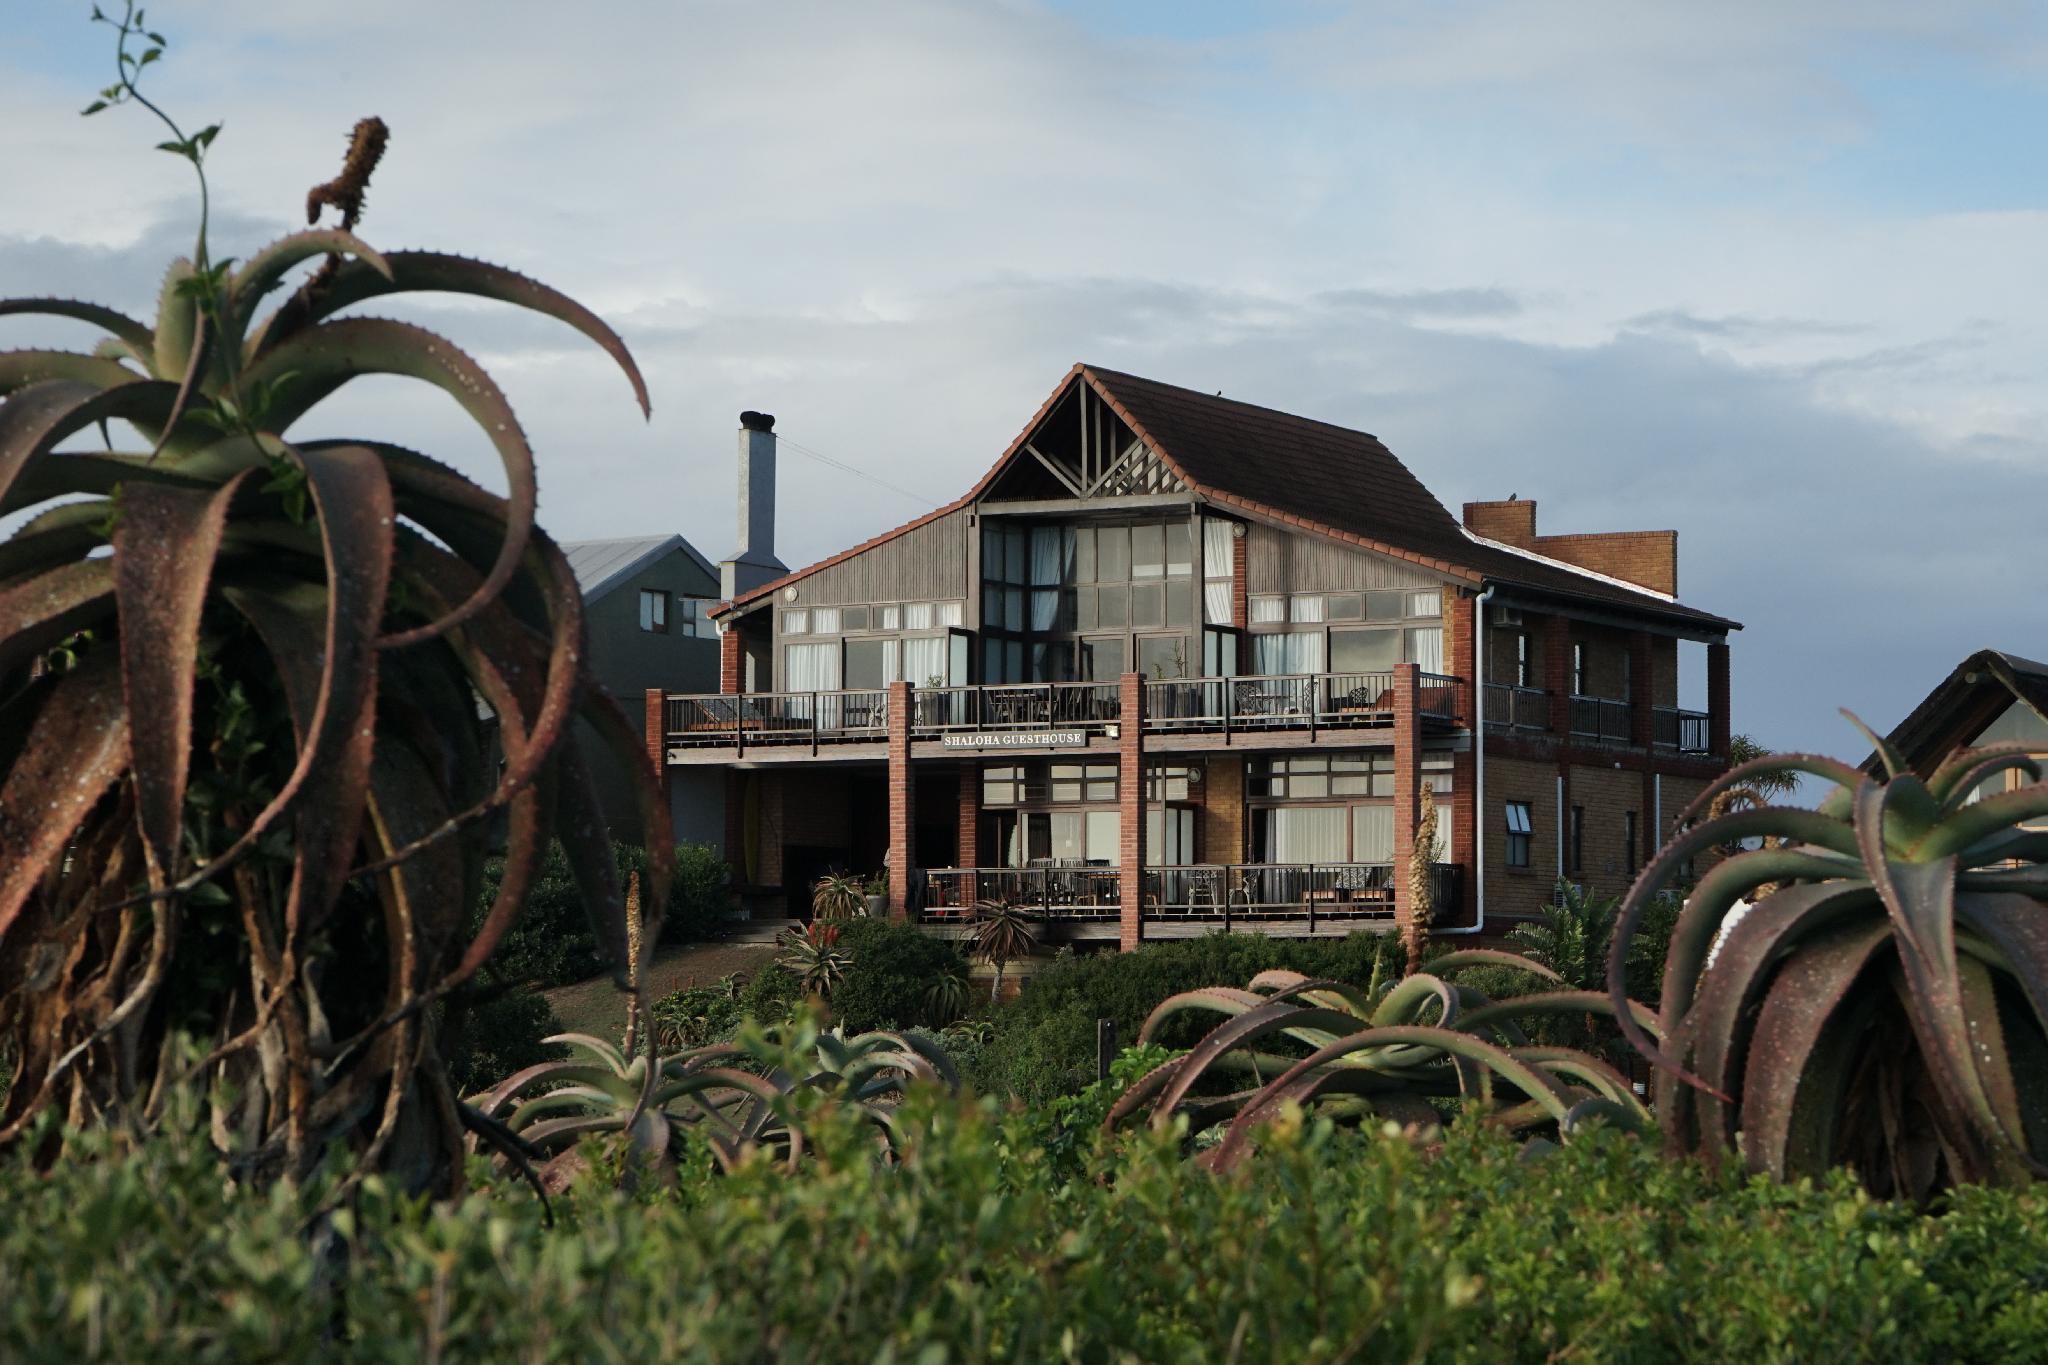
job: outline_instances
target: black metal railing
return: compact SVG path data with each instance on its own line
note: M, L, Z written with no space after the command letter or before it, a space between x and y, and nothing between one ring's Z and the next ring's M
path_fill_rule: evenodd
M1515 685L1487 684L1485 700L1485 721L1489 728L1500 730L1538 732L1548 731L1550 727L1549 694L1545 689Z
M1626 701L1573 694L1570 698L1570 720L1572 736L1612 743L1629 743L1633 736L1631 704Z
M994 901L1023 907L1027 912L1050 921L1117 919L1120 906L1120 874L1117 868L1091 864L1051 863L1023 868L947 868L925 870L925 899L918 916L923 923L971 923L978 902Z
M1142 916L1148 920L1210 920L1227 929L1237 922L1251 923L1281 919L1392 919L1394 872L1392 863L1270 863L1155 867L1144 871L1141 898Z
M673 745L740 745L768 743L817 743L825 740L878 739L887 731L887 692L880 689L811 692L668 696L664 706L668 742Z
M1710 719L1707 713L1672 707L1654 707L1652 714L1653 730L1652 734L1654 746L1686 753L1707 753L1710 746Z
M1385 726L1392 723L1394 712L1394 673L1377 671L1148 681L1144 684L1145 726L1148 730L1244 730L1307 727ZM1425 672L1418 677L1417 710L1423 716L1444 721L1457 719L1459 678Z

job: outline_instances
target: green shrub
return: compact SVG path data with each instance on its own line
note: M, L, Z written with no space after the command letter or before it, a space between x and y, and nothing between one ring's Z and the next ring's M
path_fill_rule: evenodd
M583 981L607 969L590 926L581 894L560 843L550 844L521 914L490 959L490 971L500 980L526 982L543 988ZM722 859L705 845L682 844L676 849L676 868L663 927L662 941L676 943L702 940L717 929L726 907L728 870ZM504 860L495 858L486 863L480 895L471 915L470 931L480 925L502 882ZM613 843L614 860L621 875L646 871L646 850L634 845Z
M1174 993L1220 984L1243 984L1259 971L1279 967L1365 986L1378 968L1383 980L1400 974L1401 949L1391 934L1362 933L1335 940L1284 940L1246 934L1225 934L1147 945L1132 953L1060 954L1039 969L1015 999L994 1011L995 1037L966 1075L977 1088L1039 1104L1078 1091L1095 1080L1096 1020L1114 1018L1120 1042L1131 1043L1151 1010ZM1190 1019L1160 1040L1169 1047L1191 1045L1201 1029Z
M864 918L840 922L840 949L851 957L844 979L833 991L830 1004L836 1022L849 1033L941 1022L930 1018L929 992L934 980L947 975L966 976L968 962L952 942L937 938L908 922Z
M48 1178L15 1161L1 1165L0 1358L467 1360L1029 1360L1826 1361L2039 1359L2048 1305L2048 1191L1962 1190L1939 1217L1869 1200L1843 1179L1784 1185L1662 1158L1652 1145L1601 1134L1536 1160L1479 1125L1449 1132L1439 1148L1312 1125L1275 1128L1254 1160L1219 1180L1148 1137L1075 1153L1085 1178L1064 1180L1041 1114L920 1096L905 1105L901 1164L877 1167L871 1131L824 1110L809 1129L815 1154L793 1174L768 1163L626 1195L591 1186L557 1202L554 1228L522 1186L495 1186L439 1206L401 1197L375 1178L332 1221L346 1251L323 1264L305 1228L331 1183L253 1193L232 1186L201 1133L120 1151L116 1132L92 1135Z
M519 1070L561 1054L560 1047L541 1041L564 1030L545 997L534 990L514 987L473 1000L458 996L441 1014L442 1056L456 1095L474 1095Z

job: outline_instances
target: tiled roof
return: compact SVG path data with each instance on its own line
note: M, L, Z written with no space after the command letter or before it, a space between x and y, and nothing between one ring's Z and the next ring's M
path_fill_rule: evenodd
M759 600L785 584L846 559L976 500L1008 464L1076 377L1090 384L1194 491L1212 502L1417 564L1476 584L1487 581L1695 622L1716 629L1740 628L1737 622L1683 606L1664 594L1471 535L1384 444L1368 433L1107 369L1076 364L987 474L965 496L910 523L739 596L733 607Z
M657 558L679 548L694 560L702 570L716 579L717 572L702 555L679 534L567 542L561 546L586 601L594 600Z

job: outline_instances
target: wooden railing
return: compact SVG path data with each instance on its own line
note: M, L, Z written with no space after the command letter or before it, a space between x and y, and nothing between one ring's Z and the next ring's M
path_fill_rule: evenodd
M1120 874L1117 868L1094 865L1050 865L1022 868L946 868L925 870L925 898L918 917L926 923L971 923L977 902L992 901L1021 906L1034 915L1053 921L1116 919L1120 908Z
M1532 732L1544 732L1550 729L1549 694L1545 689L1513 685L1487 684L1485 700L1485 722L1490 729Z
M1570 715L1571 735L1576 738L1588 738L1610 743L1629 743L1633 737L1632 705L1626 701L1573 694L1570 698Z
M1683 753L1707 753L1710 746L1710 719L1707 713L1672 707L1653 707L1652 719L1653 725L1652 736L1655 747L1673 749Z

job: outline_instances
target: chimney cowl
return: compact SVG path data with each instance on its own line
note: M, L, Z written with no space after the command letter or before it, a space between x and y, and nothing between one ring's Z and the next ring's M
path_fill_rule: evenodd
M742 427L750 431L773 432L775 417L771 414L749 410L741 412L739 420Z

